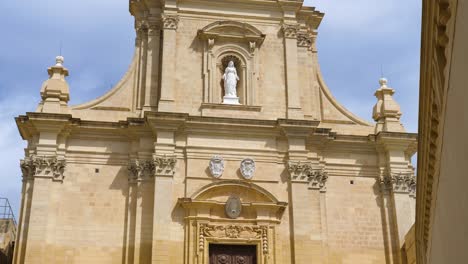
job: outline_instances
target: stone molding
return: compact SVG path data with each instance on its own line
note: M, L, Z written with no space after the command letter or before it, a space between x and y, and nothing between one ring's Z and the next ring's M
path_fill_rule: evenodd
M155 164L153 160L144 160L134 159L129 162L128 169L129 173L128 178L129 182L135 182L148 180L155 176Z
M299 24L286 24L286 23L282 25L282 27L283 33L285 38L296 39L298 36L298 32L300 27Z
M418 156L423 158L418 158L418 190L416 204L418 204L416 215L416 237L417 263L426 263L426 251L429 245L433 213L433 202L438 198L433 185L438 183L439 174L437 169L440 165L441 139L443 124L442 120L445 107L445 99L448 92L447 79L450 72L449 67L451 60L457 14L457 0L436 0L427 2L423 7L422 37L421 56L420 103L420 118Z
M269 246L268 237L268 226L250 225L221 225L205 224L201 224L199 228L199 250L202 251L205 249L205 238L230 239L257 240L261 240L262 250L262 254L267 254Z
M153 158L155 166L155 175L158 176L168 176L172 177L175 173L175 168L177 161L177 159L175 155L155 155Z
M412 197L416 197L416 178L414 174L410 173L405 174L401 173L393 174L390 176L379 177L379 182L382 192L387 193L391 191L395 193L407 193Z
M322 169L314 169L314 168L311 162L289 161L288 164L288 169L290 176L291 181L302 182L307 182L309 186L309 189L319 190L322 191L326 191L326 183L328 178L328 174Z
M177 30L179 21L179 16L177 15L173 15L163 14L162 17L162 25L164 30Z
M65 159L55 156L42 156L32 155L20 161L20 164L23 176L23 180L32 180L35 178L49 178L55 181L63 181L64 177L64 172L66 165Z

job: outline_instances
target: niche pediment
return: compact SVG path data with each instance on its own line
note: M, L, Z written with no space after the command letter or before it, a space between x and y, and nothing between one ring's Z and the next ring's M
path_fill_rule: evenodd
M265 35L259 30L253 26L249 24L235 21L219 21L210 24L198 31L198 35L202 38L207 39L212 39L227 38L244 40L248 42L256 42L257 45L259 45L264 41Z

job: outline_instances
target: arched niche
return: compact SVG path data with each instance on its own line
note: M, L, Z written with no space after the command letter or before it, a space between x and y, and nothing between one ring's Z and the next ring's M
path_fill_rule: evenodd
M203 76L204 80L203 103L208 104L221 104L224 91L224 85L222 81L222 74L225 68L223 64L223 59L227 56L232 56L239 59L239 66L236 66L237 71L240 78L237 88L237 93L240 99L241 105L253 106L258 104L257 77L258 67L257 56L258 50L264 39L265 35L259 30L250 24L233 21L219 21L208 25L202 29L198 31L199 40L204 43L203 60Z

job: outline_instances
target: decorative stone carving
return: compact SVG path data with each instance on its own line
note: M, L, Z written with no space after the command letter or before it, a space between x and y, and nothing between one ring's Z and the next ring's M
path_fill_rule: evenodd
M309 173L313 170L311 162L302 162L296 161L298 162L293 161L289 161L288 164L288 170L292 179L295 180L306 180L308 177Z
M131 161L130 162L128 166L129 174L129 181L131 182L142 181L147 180L155 176L155 164L153 160L141 160L135 159Z
M169 15L165 14L162 16L163 28L163 29L176 30L178 26L179 20L179 19L178 15Z
M256 49L256 45L257 43L253 41L250 41L249 43L249 47L250 53L254 53Z
M209 165L209 169L212 176L216 178L220 178L222 176L225 167L224 160L221 156L217 156L217 155L211 158Z
M215 40L212 38L210 38L206 41L208 41L208 49L211 51L215 43Z
M283 24L282 27L283 33L285 38L297 38L297 34L299 29L299 25L297 24Z
M268 243L268 226L246 225L223 225L201 224L199 230L199 250L202 251L204 250L204 242L205 238L220 238L237 239L241 239L248 240L257 239L261 240L262 248L262 252L267 255L269 246Z
M175 166L177 162L177 160L176 156L172 156L164 155L162 156L154 156L155 170L156 170L155 175L158 176L173 176L175 172Z
M313 38L310 33L306 32L301 32L297 33L297 46L300 47L304 47L311 48L313 43Z
M322 191L326 191L326 182L328 178L327 174L324 170L320 169L314 169L311 162L289 161L288 164L288 170L290 174L291 180L296 181L308 182L309 186L309 189L316 189Z
M309 188L312 189L316 189L322 191L326 191L326 185L325 185L328 178L328 176L326 172L322 170L314 170L308 175L309 177Z
M56 156L41 156L31 155L30 157L26 157L25 159L20 161L20 164L23 175L24 180L32 179L37 177L42 178L49 178L55 181L63 181L64 177L64 172L66 164L65 160Z
M225 205L225 212L228 217L232 219L235 219L239 217L241 213L242 208L242 204L240 198L238 197L229 197Z
M404 174L400 173L389 176L380 177L379 181L382 191L387 193L390 191L397 193L407 193L414 198L416 194L416 178L414 174L410 173Z
M252 179L254 175L256 167L255 165L255 161L253 159L247 158L241 162L240 169L242 176L246 179Z

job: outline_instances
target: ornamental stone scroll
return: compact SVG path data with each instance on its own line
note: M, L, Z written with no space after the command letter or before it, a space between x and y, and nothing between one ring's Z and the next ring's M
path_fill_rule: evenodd
M269 248L268 230L268 226L250 225L240 225L234 224L228 225L206 224L201 224L199 227L199 243L198 249L202 252L205 248L206 238L223 239L243 241L249 241L256 240L260 241L263 254L268 254Z

